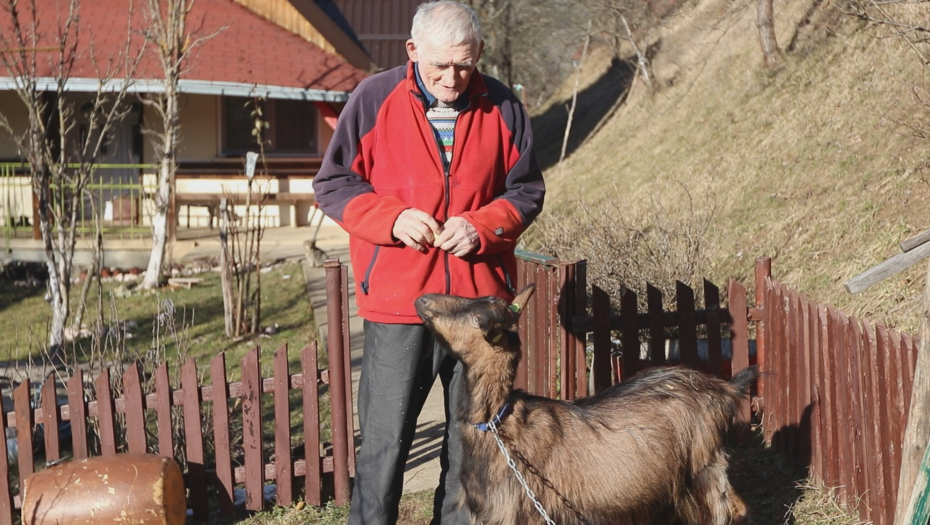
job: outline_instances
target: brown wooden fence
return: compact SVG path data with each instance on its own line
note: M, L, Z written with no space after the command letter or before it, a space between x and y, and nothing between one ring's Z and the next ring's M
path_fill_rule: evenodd
M300 350L300 373L290 373L288 349L286 345L273 352L271 377L261 377L260 348L249 351L239 362L240 382L228 382L225 353L217 355L210 364L211 384L199 384L197 366L192 359L182 365L179 389L171 386L167 363L157 367L152 377L143 377L139 363L129 364L114 383L110 370L104 370L89 384L80 369L66 382L67 404L59 405L54 375L41 386L39 407L31 407L33 384L22 382L13 392L14 409L0 418L0 436L8 427L15 428L19 451L17 465L9 465L7 455L0 453L0 525L15 522L15 510L22 507L21 495L12 489L11 479L23 479L34 471L33 439L36 424L43 425L44 442L40 456L47 464L60 460L64 444L76 459L88 457L93 449L106 456L122 452L148 452L183 459L190 507L196 520L203 522L214 509L226 515L234 514L234 488L244 487L246 509L259 510L264 506L263 489L266 482L275 482L277 505L290 505L302 485L307 503L318 506L322 504L324 474L331 474L334 500L339 506L349 501L349 479L354 473L354 448L349 445L353 430L350 365L348 347L346 269L338 264L326 266L331 327L343 327L330 332L328 349L329 369L318 369L316 343ZM331 410L332 450L321 453L320 389L327 389ZM295 408L299 413L304 457L295 459L291 423ZM71 422L71 441L63 443L59 433L62 421ZM179 451L174 440L183 436L183 449ZM293 403L290 393L299 393L300 403ZM218 498L207 498L210 492L218 493Z
M765 348L762 368L767 374L761 391L766 439L777 449L809 466L811 475L829 487L836 487L849 508L858 510L860 518L878 525L891 525L894 518L903 439L908 414L918 343L915 337L899 334L864 320L857 320L831 307L813 303L797 292L780 284L763 271L757 277L762 317L758 332L759 344Z
M757 260L755 270L755 304L748 305L745 286L732 280L727 285L726 307L721 306L719 289L708 281L703 282L704 309L696 308L694 290L679 282L676 287L677 311L664 311L662 294L653 286L647 287L647 311L639 312L637 295L625 289L619 298L620 312L612 312L610 296L595 285L587 290L585 262L570 263L524 254L520 261L518 287L535 281L538 290L521 322L525 353L517 385L537 394L570 399L587 395L589 377L596 392L645 368L675 362L725 377L757 362L762 373L751 403L763 425L766 440L780 451L809 467L811 477L839 490L848 507L858 511L861 518L879 525L892 524L918 341L913 336L896 334L882 326L851 318L831 307L815 304L772 279L770 259ZM669 328L678 334L679 358L671 362L664 346ZM729 332L732 350L729 359L722 353L721 335ZM698 354L698 333L707 335L707 357ZM750 353L749 324L755 324L756 352ZM751 420L748 402L740 410L739 421Z
M524 354L516 385L536 394L566 399L582 397L628 378L644 368L678 362L725 378L758 361L762 374L752 403L761 413L766 437L776 448L809 465L814 478L841 489L846 502L878 525L891 524L917 341L848 317L828 307L816 305L771 279L770 260L756 262L755 305L748 305L745 286L730 279L724 307L718 286L703 281L704 308L698 308L695 291L681 282L676 284L677 311L665 311L663 295L653 286L647 287L646 311L639 311L639 298L630 289L621 292L619 312L613 312L609 295L595 285L588 290L585 262L565 262L532 254L520 254L516 289L534 281L538 289L520 322ZM183 427L184 459L194 518L203 520L210 511L207 493L212 487L219 495L218 510L232 514L234 487L244 485L247 510L262 508L262 489L267 480L277 483L277 504L290 505L298 484L305 484L308 504L321 505L323 474L332 473L335 503L347 503L354 458L346 267L336 262L327 262L328 358L331 372L317 368L315 344L301 350L301 373L290 374L286 346L274 352L272 378L261 377L257 347L240 361L241 382L228 383L223 353L211 362L212 385L199 385L194 361L184 363L179 388L172 388L166 365L156 369L153 378L143 378L138 363L123 370L118 398L107 370L88 389L80 371L66 383L68 404L58 406L53 380L42 386L40 407L31 408L31 385L23 383L13 392L14 410L0 419L0 430L15 427L19 446L18 479L33 472L33 427L44 424L44 460L53 462L60 457L59 422L71 421L74 458L88 456L88 435L98 435L100 453L147 451L171 455L177 449L171 427ZM0 525L12 522L21 502L11 485L6 455L0 455L0 497ZM333 451L320 455L319 387L328 388L332 407ZM289 392L299 391L305 459L294 459L291 443ZM262 394L272 395L273 417L263 417ZM756 353L750 353L749 323L756 323ZM678 356L665 348L672 335L677 336ZM750 421L749 401L740 409L739 421ZM706 336L706 353L699 352L699 334ZM216 446L205 448L204 427ZM142 379L151 379L155 386L145 393ZM263 421L274 420L273 431L266 432ZM724 335L729 335L730 353L724 352Z

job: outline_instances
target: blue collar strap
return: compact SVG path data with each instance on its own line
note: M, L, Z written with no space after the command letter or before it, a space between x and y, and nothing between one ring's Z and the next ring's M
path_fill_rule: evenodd
M505 403L500 410L489 423L482 423L472 424L475 428L482 432L487 432L490 428L490 424L492 423L496 426L498 426L505 415L509 408L509 403Z

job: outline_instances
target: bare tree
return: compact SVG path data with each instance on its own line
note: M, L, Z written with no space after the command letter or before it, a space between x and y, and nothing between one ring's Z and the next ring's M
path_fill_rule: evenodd
M177 155L180 133L179 92L179 81L189 67L192 52L215 34L196 38L187 28L187 20L196 0L147 0L146 28L142 33L153 46L163 72L163 92L144 101L148 106L154 108L160 118L162 126L160 130L146 129L144 133L151 138L157 159L158 169L158 185L154 198L155 210L152 218L153 244L145 276L140 285L144 290L160 286L167 251L169 210L172 201L178 164Z
M49 277L47 298L51 306L52 316L48 342L50 353L58 352L63 342L66 324L70 314L70 298L74 251L85 199L95 208L87 190L95 170L96 160L114 124L122 120L129 111L124 101L140 56L131 54L131 3L129 7L125 48L117 55L109 56L105 62L97 59L92 38L85 46L79 38L80 2L76 0L56 5L55 11L40 11L37 1L1 0L0 5L0 64L11 78L14 90L27 110L28 122L26 131L15 129L15 125L0 111L0 127L8 132L28 164L34 193L36 197L39 228L42 238ZM76 98L67 92L76 63L89 61L98 81L97 88L89 100L78 106Z

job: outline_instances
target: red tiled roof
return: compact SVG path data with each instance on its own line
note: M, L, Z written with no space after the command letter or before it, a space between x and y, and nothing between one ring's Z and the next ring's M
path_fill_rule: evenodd
M220 82L339 92L349 92L367 75L341 58L266 20L230 0L197 0L187 20L188 32L196 38L215 34L195 49L181 78L186 81ZM79 16L78 53L70 78L99 78L106 69L108 60L118 63L120 55L125 46L129 13L127 0L86 0L80 3ZM63 20L67 15L68 0L35 0L38 6L39 30L40 37L36 47L57 47L57 29L59 8ZM145 56L138 66L135 79L160 80L163 75L152 43L148 41ZM143 14L147 2L143 0L134 1L132 48L136 54L143 41L140 31L148 25ZM52 77L57 61L57 52L36 50L38 77ZM10 41L10 15L5 6L0 12L0 43L0 48L17 47L19 43ZM27 14L20 14L28 35L31 24ZM0 77L11 76L0 64Z

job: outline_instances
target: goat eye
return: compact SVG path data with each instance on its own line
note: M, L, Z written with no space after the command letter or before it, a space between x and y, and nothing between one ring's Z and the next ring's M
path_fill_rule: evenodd
M471 319L471 322L475 328L480 328L481 326L480 320L478 316L473 316Z

